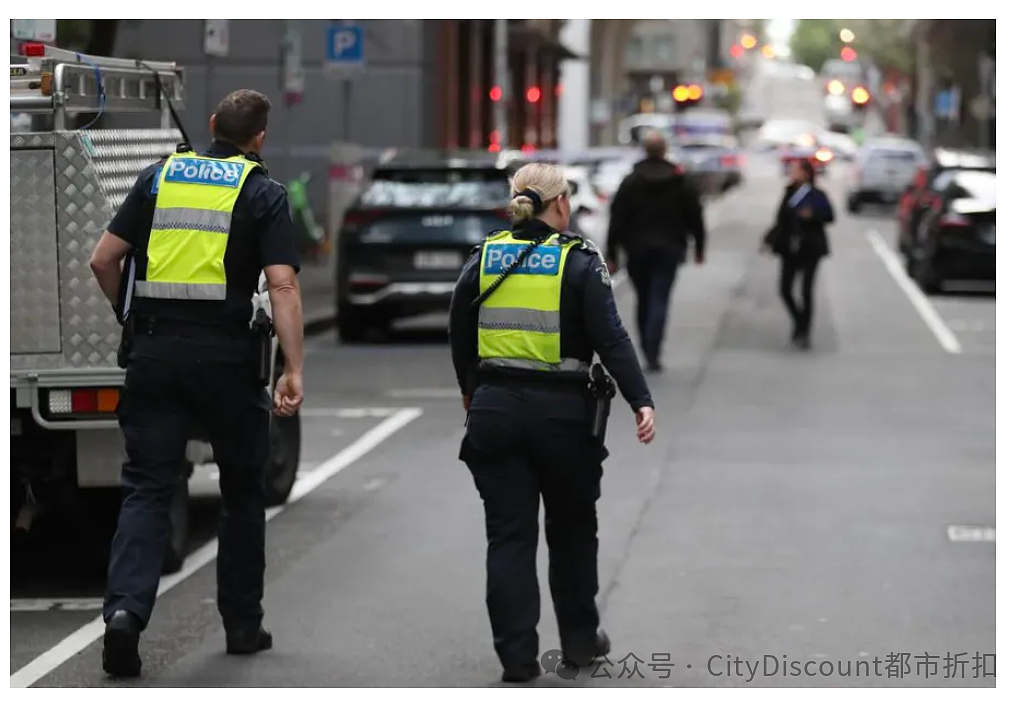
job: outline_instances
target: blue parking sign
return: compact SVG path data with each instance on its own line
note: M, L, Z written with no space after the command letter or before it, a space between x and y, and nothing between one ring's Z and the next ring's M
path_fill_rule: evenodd
M326 39L325 70L330 73L346 76L361 72L365 68L364 32L361 26L349 25L332 25L327 28Z

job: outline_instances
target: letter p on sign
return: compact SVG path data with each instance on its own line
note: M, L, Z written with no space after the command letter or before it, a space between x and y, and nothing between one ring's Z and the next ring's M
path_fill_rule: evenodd
M342 56L355 45L356 40L354 35L352 32L345 30L337 31L334 40L335 38L335 47L334 47L336 56Z

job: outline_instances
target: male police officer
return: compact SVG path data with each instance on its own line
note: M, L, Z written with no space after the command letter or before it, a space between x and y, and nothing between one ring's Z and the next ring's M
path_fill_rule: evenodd
M268 452L270 408L278 415L295 415L302 400L302 312L296 273L299 267L285 189L270 178L258 154L264 142L270 104L264 94L240 89L223 98L209 124L215 140L202 155L185 148L144 170L97 245L90 263L100 286L118 314L121 287L132 290L132 312L126 325L134 333L118 412L128 458L122 472L124 499L112 549L105 606L104 671L116 676L136 676L140 674L139 634L148 624L156 596L170 525L170 504L184 466L185 447L194 419L204 426L219 466L223 510L219 529L218 598L229 653L248 654L271 648L272 635L263 628L264 522L262 470ZM276 385L273 406L258 376L250 325L253 294L263 269L269 286L274 323L286 366ZM124 284L121 262L128 256Z

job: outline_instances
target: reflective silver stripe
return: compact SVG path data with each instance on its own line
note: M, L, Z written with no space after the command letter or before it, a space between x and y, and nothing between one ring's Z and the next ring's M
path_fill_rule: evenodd
M222 301L226 299L226 287L222 284L201 284L157 282L137 280L135 284L135 296L144 298L186 300L209 300Z
M156 208L152 224L152 230L179 230L202 231L229 234L232 213L213 210L181 207L174 208Z
M515 330L546 334L560 333L560 315L558 311L546 311L523 308L500 308L480 307L478 323L480 328L491 330Z
M511 368L527 370L535 370L553 372L589 372L590 368L589 363L576 359L562 359L558 364L553 364L534 360L496 357L497 358L485 358L480 361L484 367L497 368Z

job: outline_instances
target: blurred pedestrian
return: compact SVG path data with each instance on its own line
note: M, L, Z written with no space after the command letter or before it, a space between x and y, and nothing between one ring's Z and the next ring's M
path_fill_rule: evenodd
M779 290L793 323L791 340L797 347L807 349L811 346L810 333L814 308L813 291L816 273L820 260L830 252L825 226L833 222L835 217L832 205L826 194L815 185L815 169L809 160L794 160L789 166L789 181L778 209L775 224L764 237L763 248L780 256L781 262ZM795 281L801 278L801 304L794 297Z
M636 318L640 343L650 371L661 371L661 352L669 309L669 302L679 266L686 262L689 237L695 239L695 264L704 264L706 236L701 199L698 191L683 169L666 159L667 145L665 137L659 131L651 131L644 138L645 159L635 164L631 173L623 180L610 206L610 222L606 247L608 264L613 273L619 268L621 250L625 254L627 272L637 294Z
M196 423L208 437L218 464L222 506L217 563L217 606L222 618L228 654L251 654L272 648L272 635L262 626L265 555L265 491L263 473L269 448L270 414L295 415L302 401L303 323L297 274L299 265L286 190L270 178L261 157L271 105L265 96L253 90L238 90L223 98L209 122L214 141L201 154L184 144L172 155L144 169L99 241L90 261L97 281L125 328L126 376L117 411L128 457L122 468L123 501L113 541L103 613L106 624L102 660L104 671L120 678L140 675L139 638L152 616L170 532L170 510L176 489L186 484L186 444ZM252 328L252 298L263 271L268 283L274 326L286 366L270 401L260 363L271 363L270 332ZM119 305L123 288L132 291L127 315Z
M451 303L449 335L454 366L467 414L467 426L459 457L468 466L484 505L487 540L487 603L495 646L506 682L528 682L541 674L537 628L540 615L540 595L537 577L538 514L541 496L545 507L545 533L549 549L549 581L563 655L581 666L610 651L609 638L599 629L597 509L604 457L604 425L613 388L597 363L590 373L595 352L614 377L624 397L635 413L637 438L646 445L654 438L654 405L633 346L618 316L607 268L596 248L580 236L566 232L570 218L569 187L559 167L531 162L513 175L509 212L513 230L492 232L472 253L459 278ZM591 384L603 377L604 391Z

